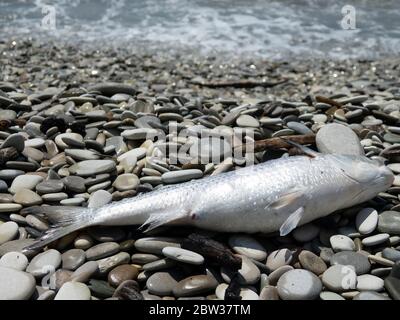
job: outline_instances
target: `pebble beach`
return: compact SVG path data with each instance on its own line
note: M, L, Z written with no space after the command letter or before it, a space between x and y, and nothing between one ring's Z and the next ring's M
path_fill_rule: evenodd
M122 49L81 49L71 45L20 40L0 42L0 300L344 300L400 300L400 112L399 59L360 60L352 59L333 60L313 59L274 61L258 57L198 55L191 53L135 52ZM185 227L163 227L144 233L136 226L114 227L92 227L70 234L40 250L23 251L52 226L45 217L25 214L23 209L35 206L78 206L95 208L116 201L171 185L239 169L250 164L245 160L251 158L255 164L299 154L299 150L281 142L279 138L296 139L318 152L361 155L386 163L395 175L393 186L368 202L340 211L297 228L288 235L221 233ZM236 136L231 145L198 143L202 133L215 137ZM182 153L193 161L176 161L178 155L172 151L190 145ZM232 150L249 143L256 147L237 155ZM170 133L170 124L177 130Z

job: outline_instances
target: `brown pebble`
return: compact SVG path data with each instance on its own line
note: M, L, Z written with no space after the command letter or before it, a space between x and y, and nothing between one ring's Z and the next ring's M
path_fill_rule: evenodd
M303 268L312 272L317 275L319 275L323 273L327 268L327 266L325 262L318 256L311 252L306 250L303 250L299 255L299 261L300 263Z
M133 266L128 264L124 264L116 267L109 272L108 277L108 281L110 285L114 287L118 287L120 284L126 280L134 280L138 277L139 272L137 268Z

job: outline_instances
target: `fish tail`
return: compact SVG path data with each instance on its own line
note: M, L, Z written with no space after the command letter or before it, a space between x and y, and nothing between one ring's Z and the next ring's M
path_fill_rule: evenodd
M37 206L23 209L21 212L22 214L43 215L51 222L51 228L46 231L36 242L29 246L24 248L24 250L34 250L39 249L62 237L67 235L73 232L87 227L93 224L93 217L95 212L95 208L89 208L69 206Z

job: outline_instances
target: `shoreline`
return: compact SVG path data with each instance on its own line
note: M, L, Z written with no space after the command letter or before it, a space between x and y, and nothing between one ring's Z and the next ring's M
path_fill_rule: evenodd
M399 179L400 107L399 58L372 61L354 60L313 60L273 61L251 57L245 59L225 56L209 57L199 55L138 53L109 49L103 51L79 50L79 46L47 45L34 42L0 42L0 151L2 164L0 168L0 299L6 299L159 300L196 299L220 300L228 297L246 300L337 299L374 300L399 299L400 223ZM65 205L97 207L171 184L237 169L247 164L241 157L226 158L221 163L170 164L168 146L181 146L204 131L217 135L231 135L243 129L242 143L286 136L317 135L316 142L309 140L311 147L325 153L350 153L385 162L396 175L392 187L369 201L306 224L283 238L275 234L230 234L178 227L164 227L145 234L135 227L94 227L64 237L44 250L21 253L22 249L49 229L51 223L41 216L27 215L20 209L37 205ZM281 145L274 149L262 149L252 154L258 163L294 154L292 149ZM192 137L178 137L166 130L169 123L176 123L179 131L192 131ZM198 157L209 157L211 151L223 159L222 149L207 144ZM160 140L153 140L151 136L157 129L168 133ZM167 155L167 161L158 161L157 155ZM51 286L44 282L50 271ZM349 287L344 288L342 280L350 280ZM341 267L352 265L343 275ZM8 278L14 279L17 284L8 282Z

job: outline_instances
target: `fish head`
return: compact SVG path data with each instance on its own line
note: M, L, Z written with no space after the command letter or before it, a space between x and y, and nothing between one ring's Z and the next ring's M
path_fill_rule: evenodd
M368 158L364 156L346 155L331 155L334 165L338 167L346 177L352 181L352 201L356 200L357 204L373 198L379 193L387 190L392 184L394 180L394 176L391 170L382 163Z

